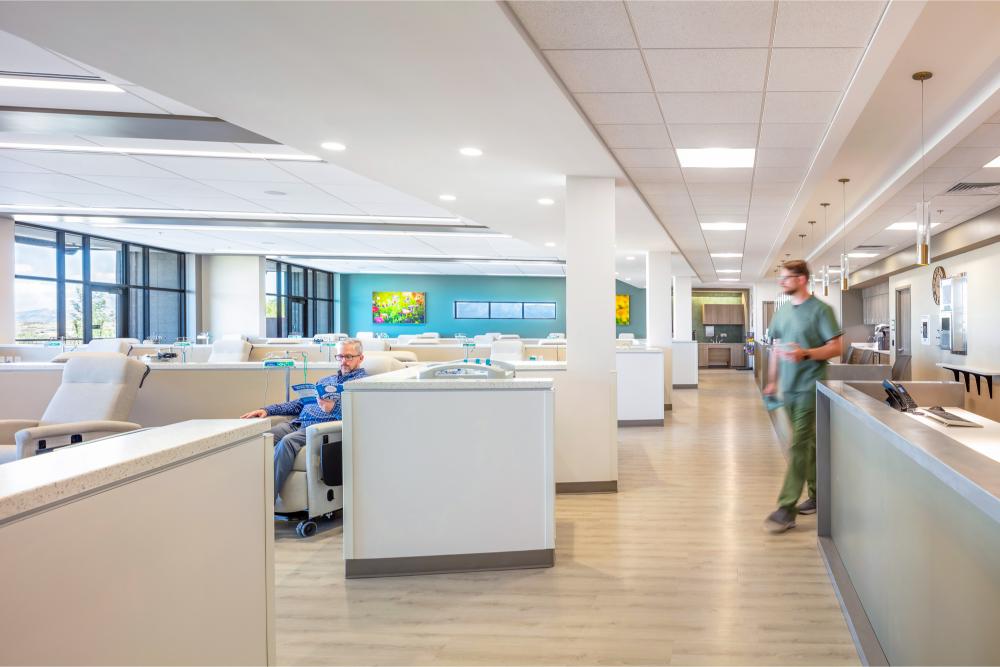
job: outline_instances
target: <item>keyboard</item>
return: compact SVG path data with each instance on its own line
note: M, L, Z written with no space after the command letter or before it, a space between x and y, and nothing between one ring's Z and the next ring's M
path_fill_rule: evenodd
M946 411L941 406L934 406L923 408L922 411L925 415L948 426L956 426L982 428L982 425Z

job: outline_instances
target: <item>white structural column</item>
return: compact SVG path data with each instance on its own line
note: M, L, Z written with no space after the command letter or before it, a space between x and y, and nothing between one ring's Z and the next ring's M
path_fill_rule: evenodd
M670 252L659 251L648 253L646 274L647 340L648 346L663 349L664 377L664 408L670 409L672 398L672 369L671 365L672 347L672 277Z
M674 334L673 339L679 341L692 341L692 281L691 276L674 276L673 278L674 294L674 305L673 310Z
M14 223L13 219L0 216L0 343L14 343L16 329L14 297L15 251Z
M201 311L200 326L206 328L217 338L230 334L266 335L265 312L264 258L259 256L215 255L202 255L201 260L200 283L196 287L201 290L200 299Z
M615 286L615 184L613 178L567 176L566 184L566 261L567 381L559 390L573 394L568 401L563 397L558 404L578 406L571 414L557 409L557 429L572 430L574 450L556 456L556 488L561 491L605 491L617 489L617 414L614 304Z

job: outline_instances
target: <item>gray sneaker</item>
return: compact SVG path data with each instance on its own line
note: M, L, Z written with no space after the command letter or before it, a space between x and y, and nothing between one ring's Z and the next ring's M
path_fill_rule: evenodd
M790 529L795 527L795 518L791 511L786 508L780 508L772 513L765 519L764 528L767 532L774 534L782 533Z
M817 510L817 502L815 498L809 498L798 505L796 508L798 514L807 515L815 514Z

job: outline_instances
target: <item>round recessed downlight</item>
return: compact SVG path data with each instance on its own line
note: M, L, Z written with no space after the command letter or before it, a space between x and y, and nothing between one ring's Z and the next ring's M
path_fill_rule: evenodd
M637 258L634 256L627 256L626 259L628 261L633 261Z
M549 198L542 198L538 199L538 204L545 206L549 206L554 204L555 203L553 199Z
M438 196L441 201L452 202L457 200L456 196L451 194L442 194Z
M325 142L321 144L321 148L331 151L340 152L346 150L346 145L342 143L338 142L331 141L329 142Z
M460 154L465 156L474 157L478 157L483 155L483 151L476 147L467 146L469 147L463 147L459 149Z
M553 242L546 242L544 245L547 247L555 247L557 243Z

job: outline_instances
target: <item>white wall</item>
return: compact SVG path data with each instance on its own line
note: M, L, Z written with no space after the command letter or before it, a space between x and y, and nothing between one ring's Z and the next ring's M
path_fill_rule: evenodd
M14 220L7 217L0 217L0 343L10 343L14 342L16 328L14 302L15 245L14 234Z
M264 302L264 256L212 255L201 257L201 327L211 332L216 339L226 334L238 334L265 335Z

